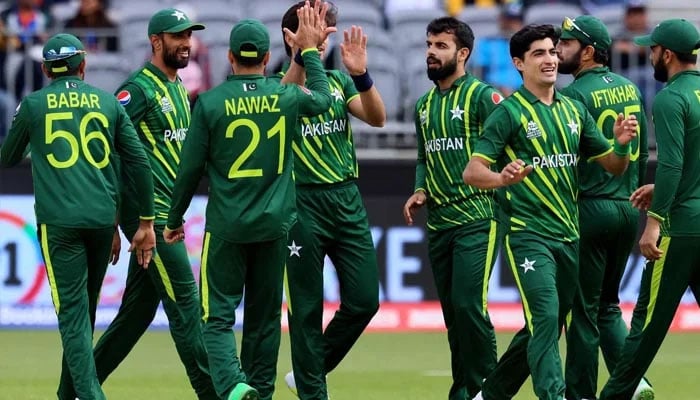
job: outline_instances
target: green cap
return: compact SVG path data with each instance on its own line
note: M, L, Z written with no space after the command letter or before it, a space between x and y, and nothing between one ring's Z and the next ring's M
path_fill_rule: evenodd
M233 27L230 33L230 39L229 43L231 52L238 57L255 58L262 56L269 50L270 44L270 39L268 31L265 25L258 20L252 19L243 19ZM246 49L241 49L247 44Z
M184 12L174 8L168 8L156 12L151 18L148 25L148 36L161 33L178 33L188 29L197 30L201 30L205 29L205 26L201 24L192 22Z
M563 20L560 39L575 39L586 45L590 45L597 49L605 51L609 49L612 41L608 31L604 23L598 18L588 15L583 15L572 19L567 17Z
M700 35L694 25L685 19L669 19L663 21L655 27L651 34L637 37L634 38L634 43L640 46L652 46L659 45L678 53L685 54L697 54L700 46Z
M78 38L70 34L64 33L59 33L48 39L43 48L42 53L43 64L52 72L57 73L66 72L75 69L84 60L86 52L82 43Z

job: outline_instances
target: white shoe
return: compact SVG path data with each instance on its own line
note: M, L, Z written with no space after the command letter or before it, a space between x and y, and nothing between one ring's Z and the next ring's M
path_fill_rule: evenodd
M655 394L653 389L646 380L645 378L642 378L635 391L632 397L632 400L655 400Z
M298 394L294 375L292 370L285 375L285 382L290 391L296 396L298 397Z
M483 400L483 398L481 392L481 391L476 394L476 396L471 400Z

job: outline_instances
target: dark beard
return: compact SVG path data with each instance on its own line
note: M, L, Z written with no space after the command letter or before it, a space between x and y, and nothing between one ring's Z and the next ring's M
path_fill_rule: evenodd
M667 82L669 78L669 75L667 67L664 64L662 60L659 60L653 67L654 71L654 75L653 75L655 79L656 80L660 82Z
M457 55L455 52L454 59L450 60L445 64L438 68L432 69L428 67L427 72L428 78L432 81L439 81L444 79L450 76L456 72L457 64Z
M560 59L558 66L558 72L561 74L571 74L578 70L581 64L580 59L582 49L581 49L567 61L562 60Z
M189 57L183 60L180 60L177 54L178 48L176 47L172 49L165 48L163 54L163 61L165 65L171 68L177 69L181 69L187 67L189 61Z

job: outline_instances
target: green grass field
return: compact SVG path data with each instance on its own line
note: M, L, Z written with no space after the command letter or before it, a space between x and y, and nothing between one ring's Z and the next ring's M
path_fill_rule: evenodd
M328 377L329 387L333 400L445 399L449 384L449 359L445 335L440 333L407 333L403 334L365 334L346 360ZM0 331L0 399L15 400L54 399L60 369L60 341L57 331ZM109 400L167 399L172 400L196 399L190 388L168 333L164 331L155 331L146 334L128 358L104 385ZM700 383L697 379L700 363L698 353L700 334L673 334L668 337L648 374L657 391L657 399L692 400L700 398ZM288 336L284 333L278 368L279 375L275 400L294 400L281 379L290 368ZM528 382L516 399L536 399ZM498 334L499 352L505 349L512 334ZM601 380L607 379L607 373L602 373Z

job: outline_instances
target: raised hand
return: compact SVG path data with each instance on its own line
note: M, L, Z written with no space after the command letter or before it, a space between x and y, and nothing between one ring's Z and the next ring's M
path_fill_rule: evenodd
M284 32L290 37L295 47L300 49L315 48L321 45L329 34L336 31L336 27L327 27L325 23L325 17L328 10L328 4L324 2L316 1L314 7L311 7L310 2L306 1L305 5L297 10L297 16L299 21L299 25L296 32L292 32L288 29L284 27Z
M623 114L619 113L614 125L613 130L617 142L622 145L625 145L631 142L633 138L637 136L638 126L638 122L636 116L632 114L625 118Z
M367 41L367 35L364 35L361 27L353 25L348 33L347 29L344 32L344 41L340 44L341 58L344 65L350 74L351 75L361 75L366 71L367 65L367 53L366 49Z

